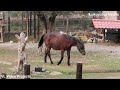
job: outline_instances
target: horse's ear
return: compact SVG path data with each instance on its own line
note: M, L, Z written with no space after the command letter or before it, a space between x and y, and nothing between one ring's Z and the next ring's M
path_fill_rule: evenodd
M27 38L26 36L25 41L28 41L28 37Z
M16 33L15 36L19 41L20 39L20 38Z

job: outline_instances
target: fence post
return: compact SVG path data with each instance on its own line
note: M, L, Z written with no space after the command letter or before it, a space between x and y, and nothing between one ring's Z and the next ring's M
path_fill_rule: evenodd
M82 63L77 63L77 67L76 74L76 79L82 79Z
M6 73L1 73L1 79L6 79L7 75Z
M30 65L25 64L24 67L24 72L23 73L25 77L24 79L30 79Z

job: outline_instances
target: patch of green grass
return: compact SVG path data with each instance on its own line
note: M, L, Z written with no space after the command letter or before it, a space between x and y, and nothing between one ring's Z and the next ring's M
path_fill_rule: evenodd
M42 67L51 72L53 71L57 71L63 73L60 75L46 75L42 74L38 75L31 75L32 77L32 79L75 79L76 77L76 66L77 62L82 62L83 64L83 79L104 79L109 78L107 79L116 78L120 78L120 57L118 56L101 53L97 52L93 53L94 52L89 52L84 56L83 56L77 51L71 51L71 58L70 63L71 61L71 66L68 66L67 63L67 58L66 51L64 57L64 58L61 64L58 67L57 63L60 59L60 51L52 51L51 54L52 59L54 63L52 66L50 63L50 61L48 57L47 60L48 63L44 63L44 55L37 55L36 52L37 49L33 48L29 48L31 49L27 50L28 54L28 61L30 65L31 69L31 71L35 70L35 67ZM13 65L9 65L0 63L0 73L4 73L11 74L16 71L13 71L9 68L14 68L14 66L17 66L17 50L12 50L8 48L0 48L0 61L2 61L11 62L12 64Z
M30 78L33 79L75 79L76 76L74 75L66 75L62 74L64 75L34 75Z
M85 73L81 76L84 76L81 78L86 79L120 79L120 72L118 73Z
M90 54L87 56L85 56L89 58L88 59L87 61L89 62L85 63L84 67L89 68L93 69L91 70L97 70L95 71L99 70L104 71L104 70L108 70L109 72L109 70L113 71L116 70L116 71L120 70L120 60L119 62L120 58L120 57L115 56L117 57L115 57L111 55L110 56L105 54L97 53L92 53L94 54Z

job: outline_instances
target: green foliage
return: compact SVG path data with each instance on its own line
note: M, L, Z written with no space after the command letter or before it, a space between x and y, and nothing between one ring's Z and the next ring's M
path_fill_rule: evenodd
M68 19L71 15L76 14L80 14L82 16L82 15L87 17L87 18L82 17L83 19L79 20L69 20L69 25L70 27L74 26L72 27L76 27L80 28L85 29L89 28L90 24L90 20L83 20L85 19L89 19L88 18L87 14L88 16L88 13L92 13L90 14L95 13L101 13L101 11L4 11L5 15L5 16L9 15L12 21L13 18L19 19L18 18L21 20L22 14L25 16L25 14L27 18L28 16L26 15L30 12L31 12L33 16L35 12L37 15L37 16L42 15L44 15L48 17L53 14L56 14L58 16L63 15L64 17L68 17ZM16 29L20 27L21 25L21 23L22 21L19 22L20 24L16 23L18 24L14 23L12 23L11 27L12 29L10 30L14 30L15 27ZM64 21L64 25L62 20L60 21L56 21L56 26L61 26L65 27L66 23L66 21ZM42 24L43 26L40 27L44 27L44 25L45 24ZM33 24L32 27L33 29Z
M50 16L53 12L57 15L69 16L77 12L73 11L36 11L37 15L40 15L38 14L42 15L46 15Z
M79 24L82 29L88 29L90 26L91 20L81 20L81 23Z

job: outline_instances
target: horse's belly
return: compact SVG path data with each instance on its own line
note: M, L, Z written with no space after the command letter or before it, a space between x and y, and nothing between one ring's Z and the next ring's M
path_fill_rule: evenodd
M66 50L71 47L69 46L72 45L68 42L63 40L59 41L55 39L54 40L54 44L53 42L52 44L53 40L50 41L50 47L55 50L61 50L62 49ZM64 42L63 43L63 41L64 41Z
M51 49L58 50L62 50L59 48L53 48Z
M56 50L60 50L60 47L58 46L54 46L56 45L52 46L52 49Z
M70 46L64 45L65 46L61 45L53 45L51 48L55 50L62 50L60 49L68 50L66 49L70 48Z

